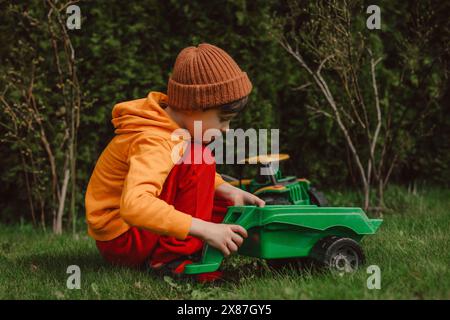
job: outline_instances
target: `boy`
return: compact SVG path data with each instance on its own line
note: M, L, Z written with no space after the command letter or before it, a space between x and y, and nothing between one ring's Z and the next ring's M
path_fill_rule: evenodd
M112 110L112 120L116 135L99 157L87 188L85 202L89 236L94 238L101 255L111 263L130 266L146 266L153 270L167 269L176 274L182 273L186 264L192 263L193 257L199 256L204 242L222 251L225 256L237 251L247 234L245 229L237 225L220 224L227 205L264 205L264 201L253 195L227 183L216 173L214 161L173 163L172 152L177 142L170 137L176 129L185 129L194 137L194 121L201 121L203 130L218 129L224 132L228 129L230 121L246 104L252 85L247 75L226 52L215 46L205 43L195 47L188 47L182 50L177 57L168 85L168 94L151 91L146 98L119 103ZM197 151L213 159L206 146L210 141L191 141L182 157L190 157ZM215 280L221 276L220 272L202 274L196 278L201 281ZM221 204L219 197L227 202Z

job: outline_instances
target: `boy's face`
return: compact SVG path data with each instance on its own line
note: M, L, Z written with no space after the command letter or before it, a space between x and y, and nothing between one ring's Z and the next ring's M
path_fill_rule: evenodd
M191 133L191 137L195 137L194 134L194 121L201 121L202 137L202 143L205 144L212 142L213 138L205 137L205 132L209 129L217 129L224 133L229 129L230 121L235 117L237 113L223 113L220 109L216 108L212 108L204 111L196 111L189 113L185 114L184 124L186 129Z

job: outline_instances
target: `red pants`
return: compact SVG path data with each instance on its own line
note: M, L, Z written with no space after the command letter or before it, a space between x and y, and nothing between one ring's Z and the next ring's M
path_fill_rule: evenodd
M159 198L174 206L178 210L203 220L218 223L222 222L228 206L233 204L223 199L214 198L214 186L216 167L215 163L210 164L204 163L194 164L192 149L197 148L196 152L204 152L208 157L213 157L207 147L197 144L192 144L190 150L188 149L186 155L192 157L191 164L182 163L174 165L164 184L162 192ZM203 241L190 235L184 240L179 240L171 236L162 236L152 232L132 226L129 230L118 237L108 241L95 241L102 256L111 263L121 265L136 267L148 263L152 264L169 262L182 256L191 255L202 250Z

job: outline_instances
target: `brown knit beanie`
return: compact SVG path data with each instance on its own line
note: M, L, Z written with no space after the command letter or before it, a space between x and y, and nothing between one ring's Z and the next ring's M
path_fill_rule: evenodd
M178 54L172 74L168 82L168 88L167 93L169 106L177 110L199 110L206 109L235 101L249 95L252 89L252 85L246 73L242 71L234 60L223 50L211 44L203 43L198 45L198 47L192 46L185 48Z

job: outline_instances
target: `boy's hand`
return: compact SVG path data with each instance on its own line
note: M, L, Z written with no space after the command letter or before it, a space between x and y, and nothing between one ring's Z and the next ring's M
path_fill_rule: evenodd
M193 218L191 227L189 234L205 241L206 243L219 250L227 257L232 253L237 251L242 244L244 240L248 235L246 230L241 225L225 224L218 224L205 221L197 218ZM230 201L235 205L254 205L262 207L266 204L264 201L258 197L241 189L235 187L227 183L223 183L217 187L215 191L218 196Z
M189 234L196 237L200 238L213 247L219 250L227 257L233 252L236 252L242 244L244 240L248 235L246 230L241 225L223 224L218 224L205 221L197 218L193 218L191 228Z
M261 207L265 205L264 201L258 197L250 193L238 188L233 186L228 183L223 183L217 187L215 191L217 195L233 202L235 206L244 205L255 205Z

